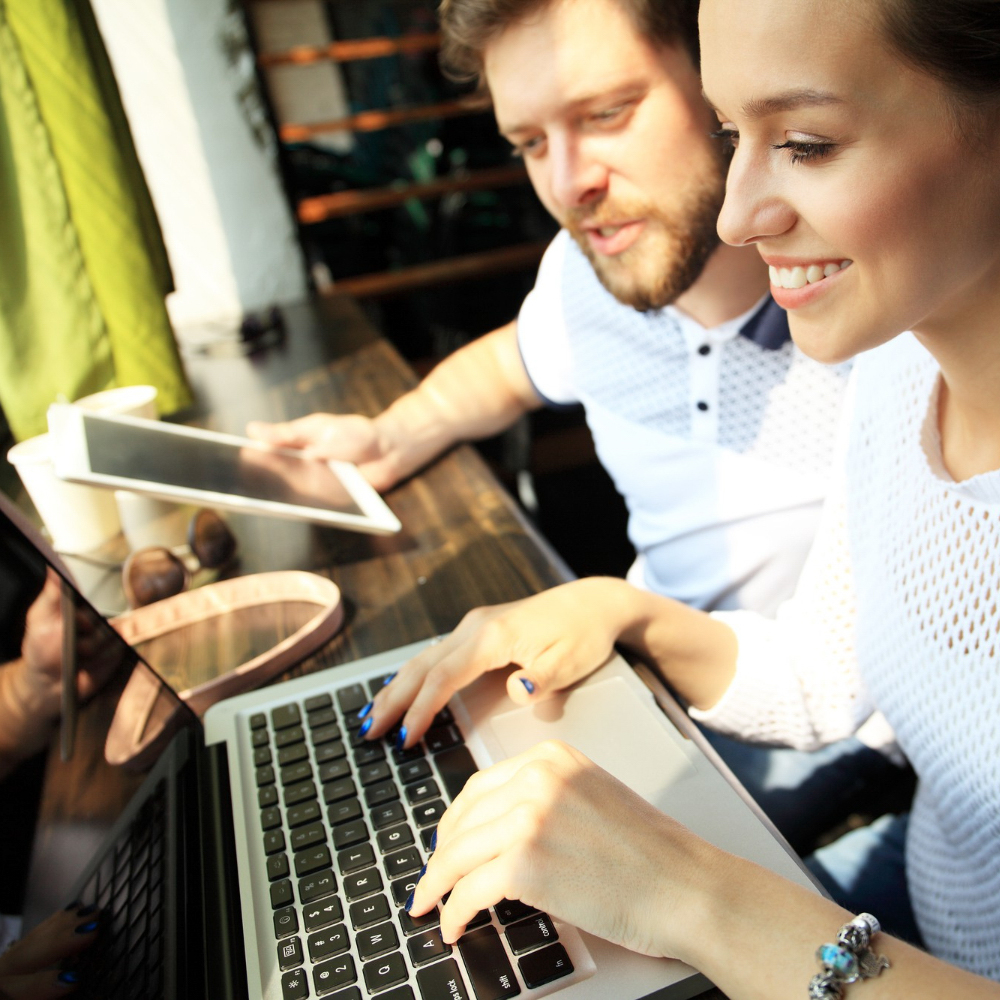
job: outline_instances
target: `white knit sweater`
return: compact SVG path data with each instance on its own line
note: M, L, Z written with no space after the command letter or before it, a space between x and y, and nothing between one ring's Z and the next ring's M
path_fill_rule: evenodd
M812 748L851 734L877 707L887 718L920 778L907 837L907 874L917 921L932 953L989 978L1000 980L1000 470L956 484L942 465L937 424L938 370L934 359L908 334L862 357L855 367L839 481L830 494L819 533L794 597L771 622L747 612L717 613L737 631L740 650L735 680L711 711L692 713L714 728L760 741Z

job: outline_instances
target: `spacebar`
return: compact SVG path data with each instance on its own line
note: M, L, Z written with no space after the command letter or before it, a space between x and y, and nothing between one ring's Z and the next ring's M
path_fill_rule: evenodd
M450 800L454 800L472 775L478 771L478 767L467 748L463 745L459 745L440 752L434 756L434 762L438 770Z

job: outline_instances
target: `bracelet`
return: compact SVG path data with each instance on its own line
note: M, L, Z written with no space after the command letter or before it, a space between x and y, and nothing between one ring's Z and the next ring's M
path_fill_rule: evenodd
M890 963L884 956L878 955L869 947L870 941L880 930L880 922L869 913L862 913L840 928L836 942L823 944L817 949L816 956L823 970L810 980L808 996L810 1000L843 1000L846 985L861 979L873 978L889 967Z

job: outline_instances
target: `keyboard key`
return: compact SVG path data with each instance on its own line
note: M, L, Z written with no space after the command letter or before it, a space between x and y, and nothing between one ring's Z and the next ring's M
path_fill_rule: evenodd
M334 995L327 995L327 1000L362 1000L362 995L360 991L357 987L353 986L338 992ZM378 1000L393 1000L388 994L383 994Z
M274 784L275 779L275 775L273 766L267 765L256 768L256 784L258 788L268 785Z
M388 902L384 895L377 895L352 904L349 911L352 925L356 930L387 920L390 916L390 910Z
M400 910L398 915L401 928L406 936L408 936L439 925L440 915L439 911L437 906L428 913L418 917L413 917L404 910Z
M336 694L338 704L342 713L346 716L356 716L357 712L369 701L368 695L360 684L356 684L338 690Z
M520 920L537 912L534 908L518 901L504 899L497 903L494 908L499 922L503 925L507 925Z
M419 744L404 750L396 748L392 749L392 756L397 765L400 765L420 759L425 756L425 750L421 744Z
M433 779L423 781L407 785L405 789L407 800L411 805L415 805L424 801L438 797L440 793L439 787Z
M404 876L420 870L423 865L423 861L416 847L411 846L390 854L386 855L383 861L385 869L390 878Z
M332 699L329 693L325 693L312 696L304 701L304 706L307 713L312 713L318 710L329 708L332 704Z
M272 908L277 909L292 903L294 899L292 885L290 880L286 879L272 884L269 889Z
M268 731L265 729L260 729L252 733L251 738L251 744L254 748L258 748L268 746L270 737Z
M337 883L332 870L317 873L307 878L300 879L298 884L300 900L304 903L308 903L329 896L337 891Z
M278 943L277 949L279 968L284 971L295 967L301 965L303 958L301 943L298 937L294 937Z
M272 829L264 834L263 841L264 850L266 855L272 855L284 851L285 847L285 841L282 829Z
M417 878L413 876L409 876L396 879L391 884L392 895L395 902L398 907L404 907L410 894L414 889L417 882Z
M376 762L385 760L385 750L379 743L368 742L361 746L354 749L353 755L355 763L359 768Z
M291 906L287 906L274 912L273 917L275 936L280 939L288 936L297 932L298 928L298 918L295 908ZM301 958L299 962L291 964L301 964Z
M532 989L537 988L573 972L573 966L562 944L555 944L518 959L518 966L526 985Z
M304 738L304 732L301 726L296 726L289 728L276 733L274 739L275 746L279 749L303 742Z
M323 764L320 767L318 776L321 783L325 783L340 780L351 776L351 767L345 758L344 760L333 761Z
M312 777L313 772L310 764L306 759L281 768L280 777L282 786L286 786L307 780Z
M368 684L368 688L372 698L385 686L388 680L394 676L393 672L369 679Z
M306 932L312 932L324 929L339 921L344 917L340 900L334 897L319 902L306 905L303 910L303 921Z
M322 745L316 748L314 752L317 763L322 764L332 761L341 759L346 756L346 750L342 741L337 740Z
M450 800L454 800L461 791L468 780L479 769L466 746L460 745L439 753L434 758L434 762Z
M306 972L303 967L283 974L281 980L283 1000L303 1000L309 996Z
M472 1000L454 958L447 959L438 963L428 966L417 971L417 984L422 1000Z
M435 837L437 828L436 825L422 829L420 832L421 841L426 852L431 854L433 850L432 844L435 842Z
M278 804L278 794L276 786L270 785L259 789L258 794L258 804L262 809L268 807Z
M277 760L279 766L286 766L308 759L308 749L304 743L298 743L283 748L278 751Z
M313 822L321 817L320 807L317 802L314 800L289 808L286 815L289 826L293 829L302 825Z
M352 901L382 890L383 886L382 878L376 868L369 869L349 875L344 878L344 892L348 900Z
M427 778L432 777L432 770L429 763L424 759L420 759L400 766L398 770L399 779L404 785Z
M266 831L275 829L281 826L281 813L279 808L272 807L261 810L261 825L262 831Z
M268 858L266 863L266 867L269 881L274 881L286 878L289 873L289 866L287 854L282 853Z
M444 726L454 722L454 718L450 709L447 705L441 709L433 719L432 725L437 726Z
M332 708L328 707L320 710L310 711L307 717L307 722L310 730L318 729L328 725L335 725L337 722L337 716L335 712Z
M466 926L466 930L471 930L482 926L491 923L491 916L489 910L485 909L479 911L473 917Z
M404 982L408 977L408 971L402 955L397 952L367 963L364 967L364 974L365 982L369 992L373 993Z
M255 766L260 766L270 764L272 760L271 752L269 746L262 746L254 750L253 758Z
M398 937L392 923L384 923L362 931L356 935L356 942L361 960L366 961L376 958L397 949L399 945Z
M388 827L396 823L406 820L406 813L401 803L397 801L373 810L371 815L373 826L378 830Z
M272 726L276 730L282 730L297 725L301 720L301 715L300 710L297 704L293 703L286 705L277 707L272 710L271 715Z
M345 778L338 781L330 782L323 785L323 794L324 800L328 805L349 798L354 798L357 794L357 790L353 779L349 778Z
M250 730L259 730L266 727L267 723L264 713L256 713L251 715L249 721Z
M444 802L439 799L427 803L423 803L415 807L413 811L414 819L419 827L435 824L436 825L444 813L446 808Z
M315 783L311 780L285 787L284 792L284 799L286 807L292 806L308 800L316 798L316 790Z
M336 740L340 740L341 734L339 726L334 723L312 730L311 735L312 743L316 746L332 742Z
M451 953L452 947L444 943L439 929L435 928L418 933L407 941L407 947L411 961L417 966L433 961Z
M334 847L340 850L367 841L369 837L369 831L363 820L359 819L346 823L335 826L333 833Z
M453 725L430 728L424 737L424 745L430 753L435 754L464 743L464 739L458 729Z
M330 805L327 814L331 826L335 826L342 823L351 821L362 816L362 810L359 801L355 798L353 798Z
M301 851L318 844L323 844L327 841L325 828L321 822L315 822L295 830L291 834L290 843L293 851Z
M392 773L388 764L384 761L381 761L363 766L359 770L359 781L363 787L391 778Z
M383 854L395 849L413 844L413 834L408 825L402 824L380 831L377 835L379 849Z
M342 923L325 931L313 934L307 940L310 958L314 963L334 957L349 950L350 943L346 929Z
M491 926L464 935L459 939L458 947L470 976L477 1000L498 1000L519 995L521 991L497 930Z
M363 843L340 851L337 856L338 867L342 875L350 874L363 868L369 867L375 863L374 851L369 844Z
M294 854L294 864L296 875L300 877L307 876L330 866L332 861L329 848L324 845Z
M528 919L511 924L505 928L505 933L508 943L515 955L520 955L535 948L556 942L558 938L558 934L550 918L545 913L538 913Z
M366 803L369 809L374 809L391 801L398 799L399 793L395 783L391 780L386 780L370 786L365 789L365 797Z
M353 983L357 981L357 975L353 959L348 954L338 958L330 960L314 967L313 972L313 980L318 994L322 995L331 991Z

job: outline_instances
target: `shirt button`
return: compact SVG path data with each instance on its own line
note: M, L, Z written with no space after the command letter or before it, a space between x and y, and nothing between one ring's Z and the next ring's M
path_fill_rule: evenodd
M707 411L709 408L709 404L704 401L698 401L696 405L698 410L703 411Z
M703 356L708 356L711 352L711 346L707 344L702 344L698 349L698 353Z

